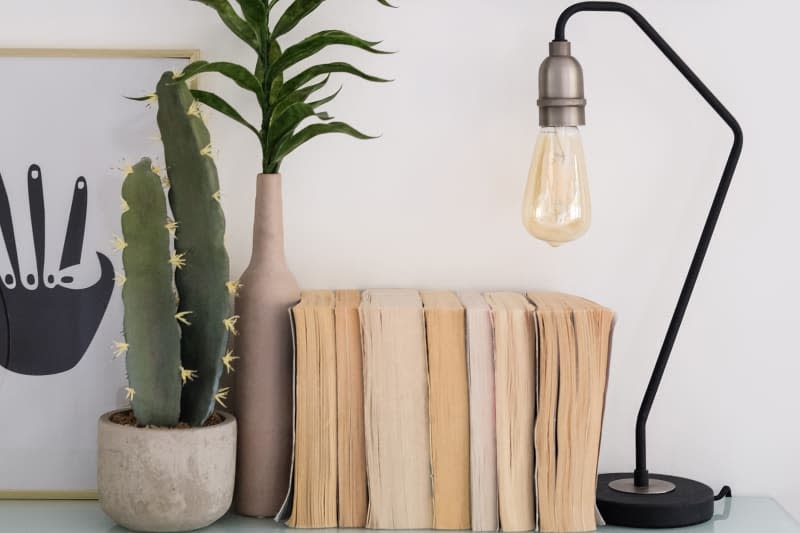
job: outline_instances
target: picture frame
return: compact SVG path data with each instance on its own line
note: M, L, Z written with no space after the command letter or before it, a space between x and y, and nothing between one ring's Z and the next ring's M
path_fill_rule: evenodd
M0 285L0 313L13 317L0 326L0 344L6 341L5 353L0 349L0 410L5 428L0 437L0 499L96 499L95 470L96 421L103 412L126 405L124 358L113 359L113 340L121 339L122 309L119 286L112 289L93 332L84 315L92 315L89 288L102 285L108 295L108 262L116 272L121 270L121 257L112 251L113 234L119 233L119 196L125 168L144 155L163 161L153 109L143 103L124 99L152 92L162 71L179 69L200 57L197 49L66 49L0 48L0 72L5 80L0 95L0 210L11 212L4 218L0 211ZM54 320L44 309L59 300ZM38 325L38 314L46 315L50 322ZM68 352L76 352L72 360L64 360ZM66 298L84 292L83 298ZM7 233L16 235L10 244Z

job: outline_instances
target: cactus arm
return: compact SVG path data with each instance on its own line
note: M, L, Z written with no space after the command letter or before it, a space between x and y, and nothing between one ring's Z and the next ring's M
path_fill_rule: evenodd
M172 292L173 273L170 264L170 236L163 223L167 215L164 195L159 176L152 171L150 160L145 158L135 165L123 184L122 195L129 208L122 216L123 243L123 260L126 281L123 287L124 319L126 362L129 384L127 393L139 424L169 427L176 426L179 420L181 391L180 365L180 331L175 320L176 308Z
M175 220L175 252L185 260L185 265L175 271L175 282L180 298L179 313L190 313L190 320L181 322L182 333L181 346L183 368L196 370L196 377L184 385L181 406L181 419L193 426L201 425L212 412L224 364L229 334L223 322L231 316L231 298L227 285L229 281L229 260L224 244L225 222L219 199L219 183L216 166L209 152L210 136L186 83L174 81L173 73L163 74L157 88L159 106L158 117L170 185L169 200Z

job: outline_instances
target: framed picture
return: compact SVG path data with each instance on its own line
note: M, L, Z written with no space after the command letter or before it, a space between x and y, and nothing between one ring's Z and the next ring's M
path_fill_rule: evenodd
M164 161L153 110L144 104L123 98L151 93L163 71L179 71L198 55L194 50L58 50L0 49L0 196L0 424L0 498L93 498L96 486L96 422L101 413L126 405L124 359L114 359L113 344L122 338L122 304L114 273L120 269L121 258L113 250L113 236L120 233L120 191L125 168L146 155Z

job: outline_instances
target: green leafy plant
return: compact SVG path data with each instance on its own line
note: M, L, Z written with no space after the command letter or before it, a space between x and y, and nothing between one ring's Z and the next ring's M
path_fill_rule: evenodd
M235 63L198 61L187 66L175 79L182 82L202 73L217 73L227 77L256 97L261 110L261 126L257 127L248 122L238 111L215 93L193 89L192 94L200 102L240 123L257 136L261 144L264 174L278 172L284 158L310 139L327 133L342 133L361 139L371 138L344 122L332 121L332 117L318 109L336 97L338 91L324 97L313 99L314 94L325 87L332 73L345 73L373 82L384 82L388 80L367 74L347 63L335 62L310 66L290 78L284 79L287 69L313 56L331 45L345 45L378 54L388 53L374 47L380 43L365 40L343 31L333 30L320 31L284 48L279 42L305 18L323 4L325 0L293 0L272 24L271 16L280 0L237 0L241 15L228 0L194 0L213 8L230 31L256 52L257 60L253 71ZM310 117L319 121L298 130L301 123ZM392 7L386 0L376 0L381 4Z
M209 150L210 136L196 109L197 105L184 82L175 83L171 71L163 76L156 89L159 101L158 122L165 153L167 176L163 178L147 157L129 169L122 188L123 206L122 225L123 235L116 246L122 250L124 267L123 290L125 342L117 345L120 353L125 352L129 383L128 396L139 425L174 426L180 421L196 426L202 425L213 411L215 401L223 405L228 389L218 387L224 367L231 371L235 355L226 350L229 333L236 333L236 316L231 316L231 296L238 292L239 283L229 280L229 259L224 246L225 220L221 205L217 170ZM168 217L164 185L169 188L168 199L174 220Z

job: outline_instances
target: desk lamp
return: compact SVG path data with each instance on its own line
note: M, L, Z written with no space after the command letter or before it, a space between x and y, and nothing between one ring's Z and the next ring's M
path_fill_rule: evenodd
M729 127L733 133L733 145L720 181L639 410L635 430L636 452L634 473L601 474L598 478L597 501L600 512L608 523L632 527L658 528L686 526L708 521L713 513L714 494L708 486L697 481L669 475L649 474L646 461L646 422L700 270L741 152L743 140L742 131L734 117L640 13L627 5L615 2L579 2L563 11L556 23L555 38L549 45L549 55L542 63L539 73L539 122L541 129L537 142L524 200L523 219L526 229L536 237L556 246L580 237L588 228L591 216L584 158L578 127L585 124L585 104L582 68L571 54L571 43L565 39L565 25L574 14L585 11L618 12L629 16Z

